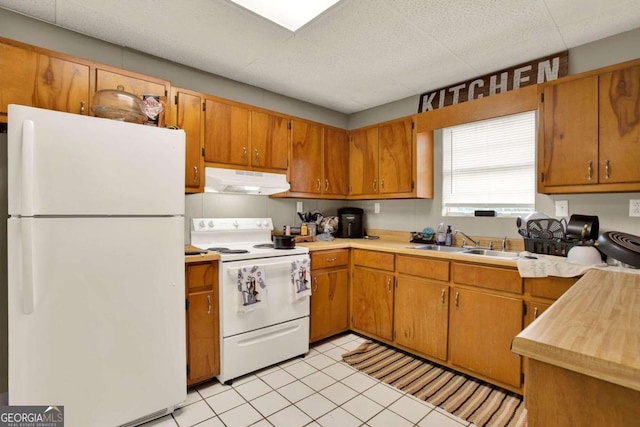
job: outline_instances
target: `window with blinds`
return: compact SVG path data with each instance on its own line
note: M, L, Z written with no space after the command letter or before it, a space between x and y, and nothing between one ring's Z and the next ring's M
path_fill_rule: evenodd
M489 209L496 210L499 216L525 215L534 211L535 195L535 152L536 112L532 111L493 119L475 122L443 129L443 216L472 216L475 209Z

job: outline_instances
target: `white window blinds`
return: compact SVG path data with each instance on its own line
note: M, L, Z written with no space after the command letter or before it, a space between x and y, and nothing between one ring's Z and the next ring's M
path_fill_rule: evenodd
M523 113L451 127L443 130L443 215L473 215L474 209L494 209L501 215L518 215L533 212L535 200L535 148L536 116L535 111Z

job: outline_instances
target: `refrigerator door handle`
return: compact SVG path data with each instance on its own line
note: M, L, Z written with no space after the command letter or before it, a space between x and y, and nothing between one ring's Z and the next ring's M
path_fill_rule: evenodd
M24 120L22 129L23 133L22 140L22 154L21 195L21 211L20 213L22 217L29 217L33 216L33 198L34 154L34 141L35 135L34 122L31 120Z
M33 218L22 218L20 222L21 224L21 231L22 237L21 241L22 247L22 277L23 299L23 312L26 314L31 314L34 310L34 301L33 258Z

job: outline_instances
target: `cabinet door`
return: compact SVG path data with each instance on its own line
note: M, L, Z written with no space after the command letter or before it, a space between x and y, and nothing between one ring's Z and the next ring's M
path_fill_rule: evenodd
M506 297L456 288L452 288L450 304L450 317L449 348L450 360L454 364L515 387L520 387L521 365L520 357L511 352L511 343L514 337L522 330L523 318L523 302L519 299Z
M122 73L103 69L96 69L96 90L111 89L116 89L121 85L124 91L140 96L145 95L151 95L165 97L167 96L168 85L159 81L146 76Z
M526 302L527 308L527 313L525 318L525 322L524 326L525 328L534 321L546 310L552 305L544 303L532 301Z
M28 106L33 106L34 92L34 81L36 80L37 58L37 54L27 50L0 43L0 119L5 122L9 104L16 104Z
M542 182L546 186L597 184L598 180L598 76L593 76L544 87L543 118L542 164L539 168L543 174Z
M395 291L394 316L395 342L412 350L444 360L447 358L447 334L449 303L449 285L430 282L423 279L399 277Z
M359 267L354 267L351 291L351 327L390 341L393 337L393 312L394 290L394 275Z
M292 165L290 173L291 181L291 192L313 193L320 194L322 189L322 142L323 130L321 126L311 123L296 120L292 120Z
M202 149L203 145L202 134L202 129L203 123L202 119L203 101L200 95L178 89L174 90L177 111L176 116L176 122L177 126L185 131L186 139L186 151L185 180L186 192L196 192L201 191L203 184L203 178Z
M312 289L310 319L310 341L315 341L330 336L348 329L348 269L339 269L341 270L326 271L312 274Z
M87 115L89 114L89 66L45 55L38 55L37 78L35 82L36 90L36 96L35 105L40 108Z
M251 130L251 164L254 169L277 169L286 170L288 165L289 119L285 117L256 111L252 111Z
M324 133L323 156L323 166L324 174L323 193L327 194L345 196L348 194L349 179L349 146L346 131L332 128L325 128Z
M188 326L188 350L189 354L188 363L189 367L188 382L191 384L211 378L219 374L219 343L218 318L218 302L214 291L189 294L187 318Z
M349 138L349 183L351 195L372 195L378 193L378 133L378 127L370 128L351 132Z
M599 183L615 183L640 182L640 168L638 164L638 159L640 136L640 66L636 66L599 75L600 102L599 129Z
M211 99L205 99L205 161L232 165L249 166L249 142L251 113L248 109L238 106L221 102Z
M413 162L412 147L413 138L412 123L412 119L407 119L384 124L379 126L379 193L383 194L394 193L406 193L412 191Z

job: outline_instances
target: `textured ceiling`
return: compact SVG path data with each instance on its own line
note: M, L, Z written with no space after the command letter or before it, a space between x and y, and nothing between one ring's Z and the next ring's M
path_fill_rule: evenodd
M226 0L0 0L0 7L19 12L65 28L235 80L348 114L466 80L606 37L640 27L640 1L633 0L342 0L317 18L294 33L276 25Z

